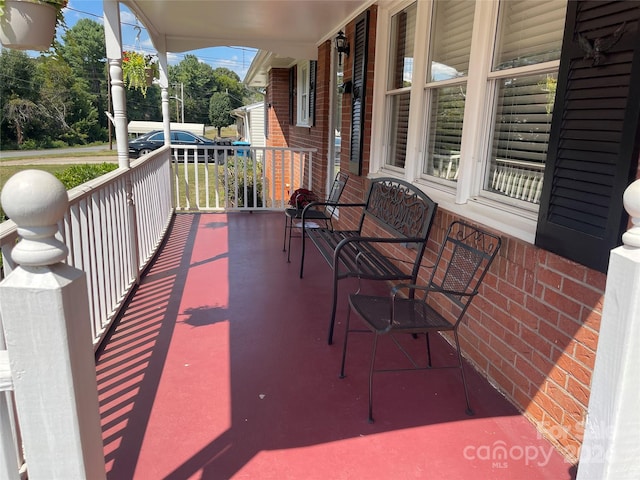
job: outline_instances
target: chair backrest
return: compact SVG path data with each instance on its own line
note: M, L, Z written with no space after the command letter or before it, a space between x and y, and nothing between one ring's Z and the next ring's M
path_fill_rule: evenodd
M443 290L471 294L476 294L501 245L501 238L464 222L454 221L449 227L439 252L428 284ZM460 308L456 323L460 321L474 296L463 296L450 293L445 293L449 300Z
M326 201L330 203L338 203L343 192L349 177L349 175L343 172L338 172L336 175L331 187L329 194ZM330 205L327 208L327 212L332 215L337 207Z

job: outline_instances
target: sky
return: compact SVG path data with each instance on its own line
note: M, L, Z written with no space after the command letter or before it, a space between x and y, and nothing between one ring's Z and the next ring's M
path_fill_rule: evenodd
M209 65L213 68L225 67L237 73L242 81L257 51L256 49L235 47L216 47L214 48L202 49L176 54L168 53L168 61L170 65L178 64L186 54L196 55L200 61ZM123 46L124 50L130 50L139 51L146 54L156 54L149 37L144 27L126 7L121 4L121 15ZM63 11L66 24L70 29L80 18L87 18L103 24L103 0L70 0L67 8Z

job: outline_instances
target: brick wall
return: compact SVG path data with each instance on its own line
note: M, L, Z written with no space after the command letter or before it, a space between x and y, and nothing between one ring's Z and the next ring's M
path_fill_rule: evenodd
M266 146L281 147L286 147L288 134L290 125L289 108L289 69L270 69L268 87L266 91L266 100L267 108L265 113L268 117L268 129L266 141ZM279 200L283 180L282 176L282 170L279 168L271 169L269 165L265 165L265 173L267 180L266 188L270 188L273 186L276 193L275 199ZM290 185L285 185L284 195L286 200L292 190ZM276 153L273 158L277 165L282 161L282 154ZM284 173L285 177L289 178L288 164L284 163L287 169ZM272 173L275 172L275 178Z

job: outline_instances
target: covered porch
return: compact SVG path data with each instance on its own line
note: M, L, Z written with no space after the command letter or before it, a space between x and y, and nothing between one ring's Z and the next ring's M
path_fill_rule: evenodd
M389 174L417 183L439 201L439 212L448 219L467 218L499 232L507 241L494 288L482 297L488 309L469 319L466 335L468 360L482 366L470 380L474 418L465 416L460 380L455 370L391 375L376 380L375 425L366 424L368 340L354 341L347 362L347 379L339 380L341 324L333 348L325 345L330 272L319 256L310 257L305 280L297 278L297 262L288 263L281 252L286 184L264 174L273 201L258 202L257 192L233 182L234 195L244 203L222 206L216 199L218 177L175 157L168 145L135 162L128 161L126 95L122 74L119 1L104 0L105 26L119 170L69 193L70 205L37 203L33 212L22 211L23 198L14 197L23 218L0 226L0 246L4 258L2 312L8 349L0 339L0 412L2 416L0 478L42 478L104 478L120 479L251 478L572 478L580 454L580 479L636 478L638 469L637 415L637 383L626 366L637 363L637 293L640 288L640 226L632 228L620 248L598 244L598 262L612 258L609 270L577 263L573 257L536 243L537 206L512 205L506 190L487 191L488 204L469 173L488 140L467 127L461 152L450 157L468 168L463 182L419 171L418 140L426 137L413 121L406 152L389 164L379 133L387 128L384 112L391 28L402 2L358 0L291 2L122 1L145 25L158 52L165 134L169 132L168 97L168 53L218 45L242 44L264 49L253 79L268 88L265 104L271 144L262 149L308 152L307 160L280 162L281 171L322 192L336 164L352 173L345 200L360 201L370 179ZM474 64L485 74L471 76L472 126L484 123L489 88L510 73L487 73L488 57L501 6L517 2L477 2L474 34L485 40ZM587 41L601 40L624 11L609 18L610 6L635 14L617 48L628 71L637 73L635 50L639 10L633 2L568 2L573 7L604 9L602 32L587 25L567 33L588 33ZM621 122L609 141L632 168L619 168L618 186L602 202L623 227L622 190L635 178L638 153L636 123ZM336 102L339 84L354 74L358 64L360 88L350 90L352 99L369 98L370 104ZM82 325L99 348L95 356L87 339L54 335L46 328ZM73 271L74 279L45 291L31 289L35 278L65 279L48 273ZM618 114L638 117L636 87L621 99ZM301 102L306 86L315 60L314 115ZM335 52L334 39L344 28L353 49L348 60ZM595 73L603 71L567 41L567 51ZM57 423L63 412L68 424L46 437L45 422ZM557 71L567 60L555 59L540 67L541 74ZM429 2L418 2L420 25L427 25ZM81 369L81 380L67 374L71 368L51 368L53 361ZM594 85L581 91L599 106L600 90ZM335 162L335 125L341 125L339 161ZM37 340L23 324L28 320L37 328L47 325ZM63 377L28 375L34 365ZM452 354L444 342L438 344L438 359L446 360ZM422 76L413 89L423 89L427 68L417 68ZM21 300L53 294L41 305ZM581 145L577 160L586 161L584 152L599 150ZM518 66L515 75L531 74L533 66ZM340 298L338 318L345 318L346 298ZM569 251L584 245L565 237ZM640 208L627 209L636 226ZM412 119L421 113L414 103L407 111ZM428 50L422 45L421 62L426 66ZM214 13L238 8L233 17ZM582 197L574 204L591 210ZM609 178L597 172L591 179ZM631 73L624 80L634 86Z
M573 479L576 472L516 409L467 363L474 416L467 416L458 370L395 373L377 376L374 394L376 423L367 423L367 389L370 340L366 334L350 342L346 379L338 379L346 304L344 292L358 287L355 280L344 288L339 305L335 345L327 346L326 337L331 300L331 272L319 254L310 249L305 279L298 279L299 239L294 239L291 264L282 251L283 214L278 212L177 214L158 255L142 278L141 284L97 356L98 389L108 479L161 479L288 478L416 478ZM449 361L454 351L440 339L434 349L437 363ZM384 344L384 361L402 361L391 345ZM423 343L409 339L411 348L423 347Z

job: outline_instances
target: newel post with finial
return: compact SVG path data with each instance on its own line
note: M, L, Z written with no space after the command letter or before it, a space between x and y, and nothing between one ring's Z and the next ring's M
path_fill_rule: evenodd
M640 476L640 443L637 438L640 427L640 385L638 368L640 364L640 180L636 180L625 190L623 198L624 206L631 219L632 226L622 236L623 245L614 249L610 253L602 315L586 423L584 427L584 437L581 449L577 480L637 480Z
M89 322L89 307L85 273L61 262L67 257L67 248L56 236L58 223L68 209L68 197L64 186L51 174L37 170L26 170L16 174L7 181L0 196L3 209L16 224L21 239L12 251L12 259L19 265L0 284L0 313L4 326L12 380L30 480L75 479L105 479L105 467L99 413L95 362Z

